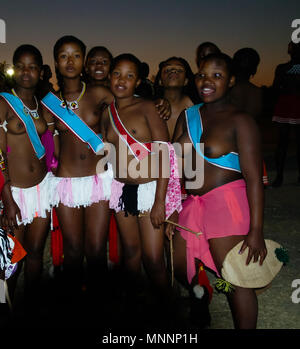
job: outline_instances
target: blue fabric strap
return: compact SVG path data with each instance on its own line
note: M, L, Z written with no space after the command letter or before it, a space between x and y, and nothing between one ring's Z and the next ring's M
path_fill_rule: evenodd
M34 122L31 117L31 116L26 115L24 112L24 106L22 102L18 97L11 94L10 93L2 92L0 94L5 100L9 105L16 115L20 118L24 125L28 136L38 159L41 159L45 154L45 149L41 142L40 138L37 132Z
M51 92L50 92L42 99L42 104L56 117L61 121L83 142L88 144L95 154L96 153L101 150L104 146L102 139L88 126L81 118L70 109L61 106L62 101Z
M201 115L199 109L204 104L200 104L192 106L185 111L187 127L189 136L194 147L199 155L207 161L212 164L219 167L230 170L241 172L239 160L239 155L232 152L217 158L209 158L204 155L201 150L200 146L200 142L203 131L202 124Z

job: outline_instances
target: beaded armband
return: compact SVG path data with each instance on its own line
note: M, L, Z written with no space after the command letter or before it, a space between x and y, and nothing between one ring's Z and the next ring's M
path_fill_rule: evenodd
M5 161L3 154L0 148L0 170L3 172L6 170Z

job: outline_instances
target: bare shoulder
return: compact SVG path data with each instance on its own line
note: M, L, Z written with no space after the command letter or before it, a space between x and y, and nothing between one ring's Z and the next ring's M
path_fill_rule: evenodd
M113 100L113 96L111 92L107 87L103 86L88 86L87 91L95 100L95 101L97 104L102 103L110 104Z
M258 126L256 122L253 117L249 114L242 111L238 109L237 109L232 112L232 113L230 117L230 121L236 131L241 130L247 129L254 131L258 131Z
M44 119L48 122L52 122L54 119L54 118L50 111L42 104L41 103L42 110L42 114Z
M188 108L194 105L194 104L190 98L190 97L186 95L184 98L184 103L186 107L187 108Z
M153 101L138 97L136 102L136 106L142 113L146 118L149 117L157 117L159 118L158 114L156 110L155 104Z
M5 120L7 115L8 110L8 106L4 99L2 98L0 98L0 120Z

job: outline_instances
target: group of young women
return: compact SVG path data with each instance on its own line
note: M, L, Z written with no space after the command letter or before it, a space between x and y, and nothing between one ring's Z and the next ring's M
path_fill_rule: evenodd
M159 103L134 95L141 80L141 63L133 54L123 54L114 58L105 47L94 47L85 58L86 47L82 41L72 36L64 36L57 41L53 51L58 87L58 92L49 92L41 101L36 98L36 89L43 74L41 53L32 45L21 45L14 54L15 87L10 91L0 94L0 147L6 165L2 169L5 180L2 196L4 207L3 225L13 231L27 252L25 263L25 294L30 308L36 302L43 264L43 254L51 219L51 209L55 206L63 238L64 257L63 268L64 291L67 295L77 297L81 290L84 258L87 265L87 287L92 299L107 297L107 242L110 213L114 210L122 248L122 264L129 295L134 295L142 276L142 264L160 303L164 307L172 302L170 279L165 260L165 233L169 240L174 237L174 262L175 276L192 290L197 281L196 265L199 260L219 276L225 254L240 241L244 240L242 251L249 247L248 259L263 262L266 252L263 236L263 207L262 160L258 127L253 119L230 103L229 92L234 83L231 59L211 43L204 45L197 55L198 72L194 77L188 63L181 57L171 57L160 64L155 86ZM257 317L257 300L254 290L236 287L235 292L228 296L236 328L255 328ZM198 157L204 160L203 185L197 189L185 188L185 160L176 150L172 142L187 148L195 166ZM173 224L165 224L166 218L203 234L199 237L181 229L175 232ZM18 271L9 281L10 294L14 292ZM187 199L182 201L182 191L186 189ZM204 154L199 147L198 143L204 143ZM51 135L42 143L46 133Z

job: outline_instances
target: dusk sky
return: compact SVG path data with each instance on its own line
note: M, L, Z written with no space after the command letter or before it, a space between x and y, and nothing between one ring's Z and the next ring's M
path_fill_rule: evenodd
M123 0L105 1L88 0L78 1L70 0L62 1L54 0L45 2L33 0L13 1L1 0L0 11L0 19L4 20L6 25L6 44L0 44L0 61L11 63L13 53L17 46L27 43L37 46L40 50L46 63L53 69L53 60L52 49L57 39L66 34L74 35L84 41L88 49L97 45L104 45L115 55L127 52L133 53L150 65L150 74L156 74L159 62L171 56L181 56L189 62L194 72L196 71L195 58L196 47L203 41L211 41L217 44L223 52L233 56L235 51L243 47L254 47L260 55L261 59L257 74L253 80L256 84L269 86L272 82L275 68L278 64L288 61L287 46L295 29L291 27L292 20L300 17L300 0L216 0L212 1L190 0L158 0L149 1Z

